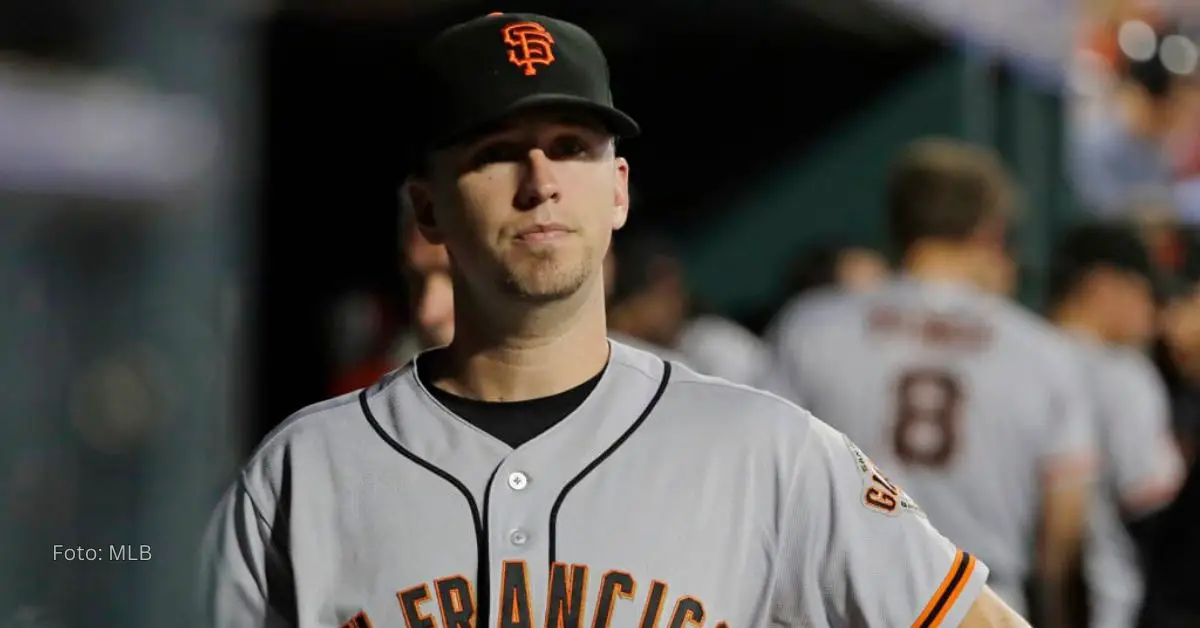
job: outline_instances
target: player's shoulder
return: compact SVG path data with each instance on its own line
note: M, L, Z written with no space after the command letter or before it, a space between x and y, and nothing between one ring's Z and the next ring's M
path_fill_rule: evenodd
M810 412L781 396L747 385L700 373L683 364L673 364L669 383L660 402L665 414L677 420L681 429L702 429L713 438L724 440L760 441L764 443L787 443L793 446L800 446L810 437L816 420Z
M1110 346L1105 348L1106 365L1108 370L1115 378L1139 384L1145 387L1165 388L1160 371L1145 352L1132 347L1120 346Z
M1010 299L989 294L990 300L989 312L998 325L1004 341L1012 345L1018 346L1023 355L1051 361L1055 367L1061 367L1064 363L1075 364L1079 361L1079 351L1075 340L1042 316L1021 304Z
M813 473L826 482L869 474L871 462L847 436L804 408L778 395L752 387L697 373L684 366L677 365L672 368L671 380L663 399L669 414L679 421L678 429L701 430L726 451L736 448L746 448L774 457L777 465L801 476Z
M863 309L867 304L867 292L849 291L834 287L823 287L795 295L783 305L769 327L769 335L774 337L802 332L818 333L823 325L844 322L846 315Z
M370 437L370 428L362 409L362 393L382 388L412 366L406 366L388 374L367 389L350 392L311 404L291 414L260 441L242 469L243 479L248 486L256 486L269 490L269 486L279 482L287 465L304 464L300 461L316 461L319 457L311 454L328 451L333 442L344 442L354 437L355 432L361 432L364 437Z

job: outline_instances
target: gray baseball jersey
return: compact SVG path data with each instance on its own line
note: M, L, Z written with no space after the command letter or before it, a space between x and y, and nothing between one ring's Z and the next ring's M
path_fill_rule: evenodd
M962 285L925 283L902 277L868 294L828 292L788 305L769 333L784 381L780 394L797 396L807 408L860 445L920 503L937 529L991 566L991 588L1018 610L1026 608L1023 592L1039 519L1044 471L1051 465L1093 458L1089 395L1067 338L1036 317L1005 300Z
M1089 383L1096 402L1096 431L1103 458L1102 484L1095 497L1088 521L1089 533L1085 549L1085 575L1092 607L1091 625L1097 628L1131 628L1136 625L1144 586L1136 548L1123 523L1123 515L1138 516L1165 505L1174 494L1185 471L1183 460L1173 441L1167 392L1152 364L1142 355L1131 350L1112 348L1081 339L1077 348L1086 364Z
M420 384L420 357L375 385L299 412L264 440L217 509L206 540L203 604L210 622L218 626L433 627L624 626L674 628L909 626L957 626L985 583L988 567L937 533L922 513L844 436L780 397L704 376L614 341L610 361L594 392L572 416L515 450L450 413Z
M726 318L708 314L697 316L688 321L681 334L678 343L678 351L684 355L689 366L702 373L726 379L732 382L756 386L770 368L770 352L763 340L749 330Z

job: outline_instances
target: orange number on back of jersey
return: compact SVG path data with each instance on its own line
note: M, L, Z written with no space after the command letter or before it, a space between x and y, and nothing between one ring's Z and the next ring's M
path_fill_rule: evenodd
M947 465L953 457L958 443L960 411L962 400L962 388L957 378L949 372L937 370L910 370L902 374L897 385L897 414L893 432L894 449L899 460L910 465L938 468Z

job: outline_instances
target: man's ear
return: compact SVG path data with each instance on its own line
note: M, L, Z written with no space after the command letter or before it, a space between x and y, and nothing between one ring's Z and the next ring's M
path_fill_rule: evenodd
M614 194L613 202L612 227L616 231L622 228L627 222L630 201L629 188L629 163L624 157L617 157L615 161Z
M411 220L427 240L434 244L444 244L443 236L435 218L432 192L429 182L410 178L401 187L399 193L401 208L405 218Z

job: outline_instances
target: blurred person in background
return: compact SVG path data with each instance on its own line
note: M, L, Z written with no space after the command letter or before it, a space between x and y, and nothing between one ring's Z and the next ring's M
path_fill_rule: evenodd
M1017 610L1031 608L1024 592L1027 578L1040 577L1041 626L1068 626L1068 577L1080 547L1095 455L1090 398L1067 340L1049 324L992 290L999 284L995 268L1009 264L1006 240L1013 196L1011 177L994 152L953 140L933 138L915 142L894 162L887 185L887 209L890 237L902 255L901 274L874 291L831 293L819 299L798 300L783 310L769 337L777 362L790 383L782 390L855 441L921 505L936 528L991 566L990 586Z
M399 339L392 352L392 362L398 366L407 362L421 350L449 345L454 335L454 296L450 258L444 246L430 242L415 226L412 210L404 208L401 213L402 275L408 291L408 302L410 306L410 327L407 333Z
M1200 439L1200 293L1193 284L1171 298L1163 305L1159 317L1160 333L1153 349L1154 360L1171 393L1174 430L1182 451L1189 461L1196 457L1197 444Z
M685 363L684 356L664 345L660 340L670 334L660 329L666 327L674 328L682 315L679 302L662 297L661 303L666 310L652 307L660 302L661 292L636 298L648 273L619 279L615 247L616 233L603 261L603 278L606 297L608 334L611 339L654 354L665 360ZM627 289L618 291L618 281ZM615 322L614 316L620 318L620 322ZM630 286L636 281L637 287Z
M870 246L847 238L820 244L806 249L793 258L780 295L751 312L747 320L747 329L758 335L764 334L772 321L784 306L798 296L816 293L832 287L854 290L868 290L880 284L890 276L891 270L887 257Z
M373 291L357 290L350 292L335 302L329 315L329 332L333 364L333 377L329 393L335 395L356 390L372 383L382 374L393 368L390 352L392 342L400 326L385 297Z
M758 383L769 364L769 351L757 336L729 319L699 311L687 287L682 265L672 243L666 237L643 230L630 229L615 234L607 261L612 279L608 311L610 330L616 339L632 338L652 346L660 354L674 355L683 363L700 372L744 384Z
M793 262L787 289L789 297L832 286L854 291L872 289L886 280L890 274L889 264L885 256L871 247L850 241L819 245L802 253Z
M1175 500L1160 517L1158 532L1146 570L1145 598L1139 628L1188 628L1200 625L1200 588L1194 575L1195 565L1200 563L1200 538L1195 531L1200 517L1200 459L1197 455L1197 436L1200 432L1200 293L1197 289L1196 278L1200 273L1197 233L1181 232L1183 261L1178 268L1179 286L1161 308L1159 337L1154 346L1155 360L1170 392L1175 433L1190 468L1187 479Z
M1155 332L1155 270L1144 242L1132 227L1117 225L1089 225L1074 229L1056 247L1050 287L1050 317L1073 339L1093 396L1096 437L1102 457L1100 480L1088 519L1088 535L1082 560L1090 627L1101 628L1134 628L1144 595L1144 559L1149 553L1163 510L1174 498L1183 477L1184 465L1172 434L1168 393L1146 352Z
M1116 75L1112 91L1102 112L1078 118L1072 128L1071 165L1074 186L1080 199L1088 210L1102 216L1118 216L1124 211L1139 204L1154 203L1165 205L1176 213L1175 198L1176 164L1172 144L1181 134L1194 127L1196 118L1200 116L1200 96L1195 77L1177 73L1164 41L1183 41L1173 29L1166 27L1155 30L1146 22L1132 21L1123 23L1120 39L1121 54L1115 63Z
M374 308L356 308L345 320L365 320L358 336L367 336L358 343L371 342L381 346L343 368L333 382L331 394L338 395L368 386L386 373L405 364L421 350L450 344L454 330L454 299L449 257L444 247L429 242L414 225L411 210L402 207L400 225L401 274L407 291L408 324L399 335L392 326L366 325L373 320ZM382 343L376 340L382 332Z

